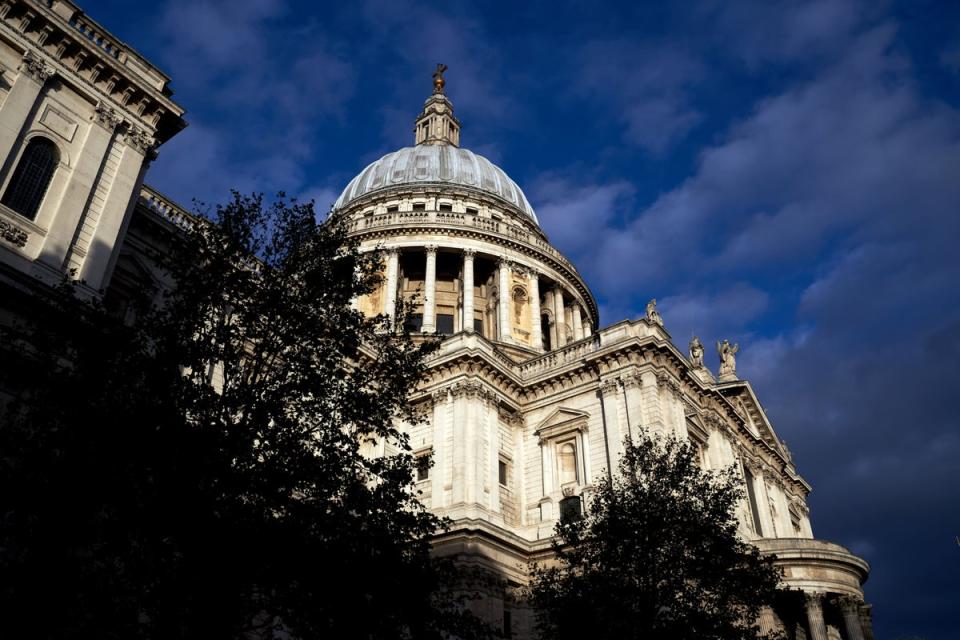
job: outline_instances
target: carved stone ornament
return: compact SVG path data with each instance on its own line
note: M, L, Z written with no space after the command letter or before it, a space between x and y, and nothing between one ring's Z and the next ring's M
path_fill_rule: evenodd
M122 116L115 110L101 101L95 106L95 121L102 126L111 130L123 122Z
M12 224L4 220L0 220L0 238L13 244L18 247L24 247L28 239L29 235L27 232Z
M600 386L599 386L601 394L604 396L612 394L616 392L619 386L617 381L613 379L608 379L600 382Z
M826 594L822 592L804 592L805 601L808 610L814 610L818 611L822 610L822 603Z
M155 146L155 139L146 132L139 128L131 125L125 135L126 143L130 146L145 154Z
M848 612L856 614L859 614L859 610L863 603L863 599L850 595L840 595L836 597L836 603L843 612Z
M436 254L438 250L438 245L432 244L426 244L428 245L424 245L424 250L426 254Z
M669 388L678 394L682 392L682 388L676 380L670 376L664 373L659 373L657 376L657 380L658 386Z
M636 373L630 373L623 375L620 379L624 389L634 388L638 388L642 386L642 380L640 376Z
M50 67L39 57L32 50L27 50L23 55L19 70L26 73L37 81L43 83L54 74L54 70Z

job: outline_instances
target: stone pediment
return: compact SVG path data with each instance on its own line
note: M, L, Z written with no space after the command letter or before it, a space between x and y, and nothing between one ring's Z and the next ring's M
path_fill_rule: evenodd
M749 429L766 442L776 451L781 454L788 463L792 462L790 454L774 431L772 424L748 382L744 381L739 384L723 392L737 413L743 418Z
M561 436L574 431L585 431L588 423L589 414L582 411L560 407L554 411L538 425L534 432L541 442Z

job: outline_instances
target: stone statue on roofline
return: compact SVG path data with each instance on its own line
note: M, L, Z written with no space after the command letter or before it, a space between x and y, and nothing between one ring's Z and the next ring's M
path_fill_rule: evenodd
M649 301L646 306L646 319L651 322L659 325L663 327L663 320L659 313L656 310L656 299L654 298Z
M691 363L694 368L704 368L704 348L701 342L697 336L693 336L689 344L689 355Z
M728 340L717 341L717 348L721 363L720 365L719 374L721 378L736 379L736 362L735 355L739 350L739 345L735 344L731 345Z

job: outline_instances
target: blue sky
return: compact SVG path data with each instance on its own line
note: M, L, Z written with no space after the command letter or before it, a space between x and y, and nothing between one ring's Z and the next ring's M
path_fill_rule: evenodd
M866 588L879 638L955 639L960 595L960 431L956 406L960 352L960 4L948 2L775 2L624 3L546 2L406 4L395 0L362 0L340 3L189 0L149 3L89 0L84 9L172 76L176 99L188 109L189 128L163 147L147 181L186 205L194 197L213 202L224 199L229 188L288 191L329 205L352 176L381 154L412 143L412 121L431 89L430 74L437 61L449 65L447 90L463 123L463 144L502 166L525 190L552 241L580 266L601 304L603 324L640 315L647 298L656 297L668 328L682 347L694 331L709 345L722 336L741 343L740 374L752 380L779 433L789 443L801 471L815 488L810 498L815 535L847 545L871 562L873 572Z

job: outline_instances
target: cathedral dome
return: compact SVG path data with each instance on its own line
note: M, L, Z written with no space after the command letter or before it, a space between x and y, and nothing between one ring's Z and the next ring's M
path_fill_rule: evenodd
M413 147L406 147L385 155L369 165L346 186L334 205L334 209L339 210L358 198L371 193L404 185L448 185L477 191L482 195L494 197L518 209L532 220L537 223L535 212L520 187L500 168L484 157L466 149L447 144L420 144Z

